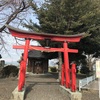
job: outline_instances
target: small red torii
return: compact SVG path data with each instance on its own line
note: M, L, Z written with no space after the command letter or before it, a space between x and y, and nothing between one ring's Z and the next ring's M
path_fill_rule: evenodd
M28 50L38 50L46 52L63 52L64 54L64 68L63 70L65 71L62 71L64 75L63 76L61 80L62 81L64 77L65 81L65 86L66 88L70 88L71 84L70 86L70 76L69 61L68 53L78 53L78 50L76 49L69 49L68 46L68 42L79 42L82 37L84 34L85 33L74 35L59 35L44 33L40 33L25 31L12 27L8 25L5 26L9 29L9 30L12 35L12 36L20 38L25 38L25 45L18 46L16 45L13 46L14 49L24 49L24 53L22 62L20 64L20 71L19 78L18 87L18 91L21 91L24 86L25 82L26 68L27 59L28 55ZM30 40L32 39L37 40L41 40L50 39L50 41L62 42L63 44L63 48L47 48L39 46L30 46ZM75 91L75 89L72 89L75 88L75 85L74 87L72 85L71 89ZM73 66L72 72L74 72L74 68ZM73 77L75 76L73 73L72 75L74 75Z

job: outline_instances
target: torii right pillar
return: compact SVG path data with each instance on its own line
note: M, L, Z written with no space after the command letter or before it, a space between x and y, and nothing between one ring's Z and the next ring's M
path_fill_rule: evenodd
M65 74L65 81L66 79L65 84L66 88L70 88L70 76L69 69L69 65L68 52L68 45L65 41L63 44L64 50L64 62Z
M64 54L64 63L62 67L63 67L62 70L63 68L62 73L62 75L61 84L64 85L64 83L66 88L71 88L73 91L73 89L70 79L71 79L70 76L70 72L74 73L73 72L75 71L71 71L69 67L69 59L68 54L69 52L74 53L78 53L78 50L76 49L70 49L68 48L68 44L69 43L65 42L63 44L64 52L63 50ZM77 80L72 81L74 82ZM76 74L71 74L74 75ZM76 79L75 77L74 79ZM75 68L74 67L74 69L75 69ZM73 77L72 76L72 78L73 78ZM76 84L76 83L75 82L75 84ZM75 92L75 89L74 90Z

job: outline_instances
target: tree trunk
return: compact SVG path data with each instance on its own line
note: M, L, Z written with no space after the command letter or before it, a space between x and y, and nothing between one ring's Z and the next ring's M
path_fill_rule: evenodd
M61 80L61 74L62 62L62 56L61 52L58 52L59 61L58 70L58 75L59 83Z

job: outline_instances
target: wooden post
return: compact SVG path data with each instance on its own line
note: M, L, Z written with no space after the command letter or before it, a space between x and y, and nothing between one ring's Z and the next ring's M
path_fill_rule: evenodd
M72 63L71 74L72 76L71 87L72 92L75 92L76 90L76 64L74 63Z
M30 42L30 40L28 39L26 39L25 44L24 53L23 58L20 65L20 69L19 78L18 87L18 91L22 91L22 89L24 86L25 82L26 68L27 61L28 51L29 46Z
M70 79L69 68L69 64L68 51L68 45L65 41L63 44L64 50L64 61L65 73L65 78L66 84L66 88L70 88Z

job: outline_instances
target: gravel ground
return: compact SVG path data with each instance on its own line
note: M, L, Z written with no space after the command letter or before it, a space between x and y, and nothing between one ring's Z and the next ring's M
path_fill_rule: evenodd
M12 91L16 88L17 84L17 79L15 78L3 78L5 79L1 78L0 79L0 100L9 100L12 94Z
M33 76L27 76L26 79L26 86L29 88L27 88L25 100L69 100L69 99L66 95L62 94L59 90L59 84L56 80L56 75L45 75L47 76L43 75L38 76L40 75L37 76L35 75ZM9 100L11 96L12 91L16 88L18 82L17 78L1 78L0 81L0 100ZM98 91L96 91L90 90L92 91L87 90L83 90L82 93L82 100L100 100L99 98L99 94Z
M99 97L99 92L94 90L89 91L91 90L85 90L83 91L82 92L82 100L100 100Z

